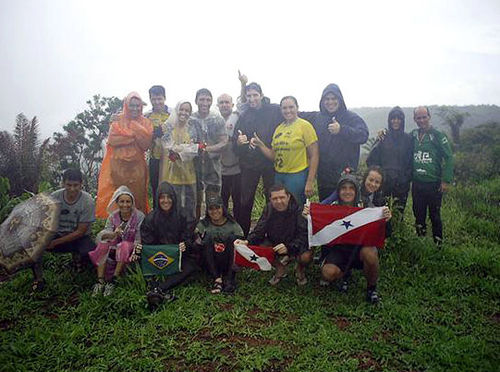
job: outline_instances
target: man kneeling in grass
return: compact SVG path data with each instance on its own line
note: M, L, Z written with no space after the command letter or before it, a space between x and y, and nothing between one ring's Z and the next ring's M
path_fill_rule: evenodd
M363 246L348 244L340 244L332 246L323 246L321 256L321 272L323 280L322 283L328 284L342 278L353 268L363 270L367 283L367 293L366 298L368 302L375 304L380 301L376 288L379 274L379 262L378 249L375 247ZM333 204L357 207L362 206L360 199L360 191L355 176L350 174L345 174L340 178L337 188L338 199ZM392 217L391 212L388 207L384 207L383 216L388 220ZM303 212L306 217L309 213L309 206L305 206Z
M304 285L308 282L305 273L305 268L312 260L312 253L308 246L307 227L307 222L302 216L302 209L297 202L292 194L282 185L275 185L270 188L270 201L264 209L262 214L255 228L248 236L248 241L238 241L234 244L240 244L263 245L271 244L278 257L275 261L276 273L269 282L272 286L278 284L285 275L286 271L286 266L289 262L291 257L295 258L297 263L296 270L296 279L298 285Z
M63 174L63 188L56 191L51 194L54 199L61 203L61 207L58 227L56 235L46 248L48 252L66 253L72 252L73 262L77 272L82 272L84 264L88 263L88 253L93 250L95 246L90 236L91 226L95 219L95 204L93 199L90 194L82 190L82 175L79 169L67 169ZM34 278L32 286L32 292L39 292L43 290L45 283L43 276L42 263L42 256L32 267Z

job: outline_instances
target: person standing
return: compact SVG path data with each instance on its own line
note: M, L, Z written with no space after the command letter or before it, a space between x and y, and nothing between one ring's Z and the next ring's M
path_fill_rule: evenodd
M99 174L96 208L96 216L100 218L107 218L108 213L107 207L115 190L122 185L128 186L135 198L136 208L146 214L149 210L147 198L148 192L148 170L145 158L145 153L151 144L153 128L150 120L141 115L144 103L138 93L132 91L125 99L123 106L123 111L111 125L107 142L105 156Z
M152 193L152 199L154 203L157 201L156 192L159 182L160 161L162 153L161 144L161 139L163 135L162 126L169 117L170 113L169 107L165 104L166 96L164 87L160 85L154 85L149 90L149 95L152 106L152 110L146 113L145 117L152 121L153 128L153 132L151 149L149 163L149 174Z
M238 112L233 110L234 104L231 96L227 94L221 94L217 100L217 105L221 114L225 121L226 125L226 132L228 136L228 142L221 155L222 173L222 189L221 194L225 210L228 210L229 198L232 198L233 209L232 209L234 218L239 221L239 217L241 202L241 171L239 165L239 160L234 150L235 143L234 134L234 129L239 116Z
M453 178L453 156L450 144L445 134L433 128L430 122L431 116L428 107L420 106L414 109L414 119L418 127L411 132L414 146L413 155L413 179L412 188L413 210L416 221L416 231L418 236L426 236L426 217L428 208L431 221L434 242L440 247L443 239L440 211L443 193L448 190Z
M198 192L197 215L199 217L202 199L202 190L204 190L206 200L209 196L220 195L222 182L221 161L221 153L226 145L228 140L226 132L225 121L219 113L210 111L213 99L212 94L208 89L203 88L196 91L195 102L198 107L198 111L193 114L190 120L190 124L195 125L199 133L199 137L201 145L201 154L199 158L198 177Z
M279 105L267 103L263 102L263 95L261 86L254 82L247 85L245 89L246 93L247 108L241 115L237 122L233 136L236 143L235 150L240 159L241 177L242 190L241 191L241 203L240 218L238 222L242 228L246 237L250 229L251 214L254 202L255 193L260 179L262 177L264 189L264 193L267 199L269 195L269 190L274 183L274 175L273 162L264 155L261 150L252 145L250 141L255 134L261 139L266 146L270 148L273 134L278 125L283 119Z
M275 179L275 184L282 184L292 193L299 204L303 205L305 201L305 197L311 197L315 191L313 187L317 170L319 157L316 131L310 123L303 119L298 118L297 114L298 110L298 103L295 97L291 96L284 96L280 103L281 110L285 120L275 129L270 149L257 136L253 138L251 143L255 145L270 159L274 161Z
M383 192L384 198L393 197L396 208L403 214L405 207L412 177L413 159L413 140L411 136L405 132L405 116L403 111L398 105L389 112L388 119L388 129L385 135L381 137L371 151L366 161L369 167L377 165L381 167L384 172Z
M355 171L358 167L360 152L360 145L367 141L369 134L367 126L363 119L354 112L347 110L345 102L339 87L335 84L329 84L323 91L320 102L320 112L300 112L298 116L312 123L317 133L319 146L319 162L317 178L319 196L320 200L324 200L336 190L338 181L343 170L349 168Z

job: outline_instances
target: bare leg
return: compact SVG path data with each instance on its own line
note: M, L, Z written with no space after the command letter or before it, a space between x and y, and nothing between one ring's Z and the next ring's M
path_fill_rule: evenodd
M366 278L368 287L375 286L377 283L379 271L379 261L378 252L376 247L363 247L360 252L360 258L363 263L364 274Z
M118 277L122 273L125 263L123 262L117 262L117 264L113 275L114 277Z
M104 279L105 275L106 267L106 260L104 260L104 262L99 265L98 265L97 269L97 273L98 279Z
M326 264L322 267L321 272L322 276L325 281L332 282L339 279L343 277L344 274L341 269L337 266L333 264Z

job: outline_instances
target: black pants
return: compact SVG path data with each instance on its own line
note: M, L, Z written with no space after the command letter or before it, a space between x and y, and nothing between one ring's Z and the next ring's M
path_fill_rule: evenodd
M392 197L394 200L394 207L401 212L403 216L407 200L409 189L409 183L403 185L399 184L397 178L385 177L383 184L383 189L384 197L387 198Z
M233 215L237 221L239 220L241 205L241 173L233 175L222 175L222 189L221 194L225 208L228 209L229 199L232 196L233 208Z
M240 219L237 221L242 228L245 236L247 236L250 229L251 215L257 186L261 177L262 177L264 186L264 193L267 201L269 197L269 189L274 185L274 169L270 168L259 170L247 169L243 168L241 174L241 200Z
M72 253L73 259L74 261L79 263L88 262L89 259L88 254L91 251L95 249L95 245L89 235L86 235L82 237L64 244L58 245L52 250L45 252L64 253ZM32 266L33 275L35 280L41 280L43 277L43 255ZM54 239L60 238L63 235L56 235Z
M416 231L419 236L422 236L426 234L426 222L427 210L428 208L431 221L434 240L440 242L442 239L442 223L440 214L440 210L442 201L442 193L440 190L441 183L439 182L426 183L418 182L413 182L412 188L413 210L416 221Z
M156 192L158 187L159 181L159 175L160 159L150 158L149 163L149 175L152 192L153 207L157 209L157 197Z
M224 282L232 280L233 274L234 248L233 242L236 238L235 236L231 235L223 242L224 250L220 252L221 246L218 247L219 251L217 251L217 243L213 239L209 238L205 239L203 246L204 258L207 270L210 276L214 279L222 277Z
M182 271L173 275L169 276L163 281L151 281L150 284L151 287L159 287L163 292L167 292L170 290L186 281L186 280L196 272L200 270L200 268L195 259L189 256L182 256Z
M337 190L337 184L342 170L339 169L326 171L324 168L319 168L317 177L319 201L325 200L329 196L335 191Z

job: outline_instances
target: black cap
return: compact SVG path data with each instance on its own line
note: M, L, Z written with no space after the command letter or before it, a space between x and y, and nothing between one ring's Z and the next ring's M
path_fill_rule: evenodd
M207 198L207 202L206 203L208 208L212 207L213 206L219 207L223 206L223 201L220 195L214 195Z

